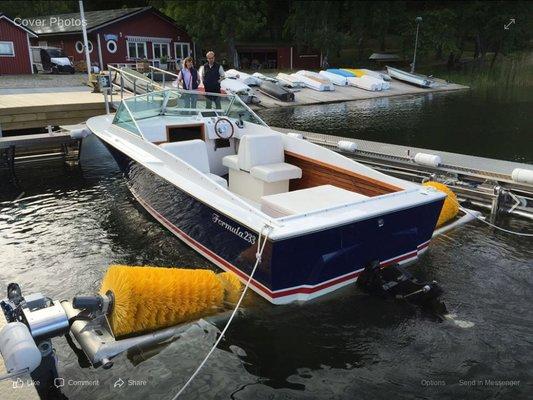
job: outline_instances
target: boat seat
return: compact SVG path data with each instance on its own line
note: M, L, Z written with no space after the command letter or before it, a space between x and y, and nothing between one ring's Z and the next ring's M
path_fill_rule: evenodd
M229 187L232 192L245 197L253 201L259 202L262 196L289 191L289 180L301 178L302 170L298 167L284 162L284 149L282 137L276 134L258 134L254 135L245 135L241 138L237 155L224 156L223 165L229 168Z
M261 210L272 217L281 217L290 215L303 214L318 210L336 207L354 203L366 200L367 196L340 188L332 185L323 185L289 192L265 196L261 197Z
M209 162L206 145L204 141L197 139L184 141L167 143L160 144L160 147L198 170L213 180L218 184L226 188L227 186L227 180L215 174L210 173Z

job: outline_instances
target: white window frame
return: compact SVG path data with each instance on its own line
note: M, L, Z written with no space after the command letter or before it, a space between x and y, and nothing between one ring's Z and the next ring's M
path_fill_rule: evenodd
M84 51L84 44L82 41L78 40L75 44L75 49L78 54L82 54ZM92 53L94 47L91 41L92 40L88 40L88 47L89 53ZM81 52L78 48L78 44L82 45L81 46Z
M191 51L190 44L189 42L174 42L174 47L175 57L176 61L178 59L182 60L186 57L189 56ZM177 49L179 45L181 49L182 44L183 45L187 45L187 54L183 56L180 55L182 54L178 54Z
M140 59L138 56L138 50L137 45L139 44L143 44L144 48L144 53L146 58L148 58L147 49L147 44L146 42L142 42L130 41L126 40L127 57L129 60ZM135 57L131 57L129 49L129 45L130 43L134 43L135 45L135 50L136 52Z
M7 44L11 46L12 54L0 54L0 57L15 57L15 53L14 42L12 41L0 41L0 44Z
M169 43L159 42L152 42L152 57L154 60L158 60L162 57L160 57L156 59L155 54L155 49L156 45L159 46L161 46L160 51L165 45L167 48L167 59L170 60L171 58L170 45Z
M113 40L108 40L106 44L106 47L109 53L113 54L116 53L118 49L118 45L117 41ZM113 43L115 47L113 52L110 48L110 44Z

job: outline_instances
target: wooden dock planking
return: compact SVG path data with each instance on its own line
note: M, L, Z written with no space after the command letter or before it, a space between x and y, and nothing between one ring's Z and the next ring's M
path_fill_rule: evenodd
M256 90L256 94L262 103L253 106L255 110L268 108L285 107L305 105L313 105L378 98L385 98L404 95L418 94L462 90L468 89L468 87L462 85L442 82L442 85L434 88L422 88L411 85L395 80L391 81L391 88L387 90L373 92L351 86L335 86L335 91L327 91L321 92L306 88L301 89L295 93L295 102L283 102L272 98L263 94Z
M34 128L44 127L50 125L55 126L73 124L84 122L91 117L105 113L105 107L103 95L99 93L93 93L86 91L80 92L42 93L20 94L4 95L0 96L0 128L4 130Z

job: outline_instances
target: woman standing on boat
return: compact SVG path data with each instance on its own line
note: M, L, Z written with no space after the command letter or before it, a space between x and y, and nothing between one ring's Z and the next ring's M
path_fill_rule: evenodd
M184 90L197 90L200 82L198 72L194 67L194 63L193 58L189 56L184 59L183 63L183 67L180 71L178 75L178 84L182 83L181 84ZM196 96L192 94L183 93L184 107L186 108L196 108Z

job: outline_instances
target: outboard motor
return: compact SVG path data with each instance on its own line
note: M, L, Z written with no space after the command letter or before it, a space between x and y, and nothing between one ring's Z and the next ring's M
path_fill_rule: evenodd
M368 293L403 300L421 307L442 318L447 312L445 304L439 298L443 291L436 281L428 282L422 282L412 276L412 274L398 264L383 268L378 261L372 261L364 270L359 277L357 281L358 286Z
M0 379L19 377L29 373L32 379L39 384L34 385L41 398L63 398L54 382L58 376L55 353L51 339L57 336L65 335L69 330L69 321L67 315L60 302L51 300L39 293L30 295L24 298L18 283L9 283L7 290L7 298L1 301L0 305L8 323L0 332L0 351L6 366L7 374Z

